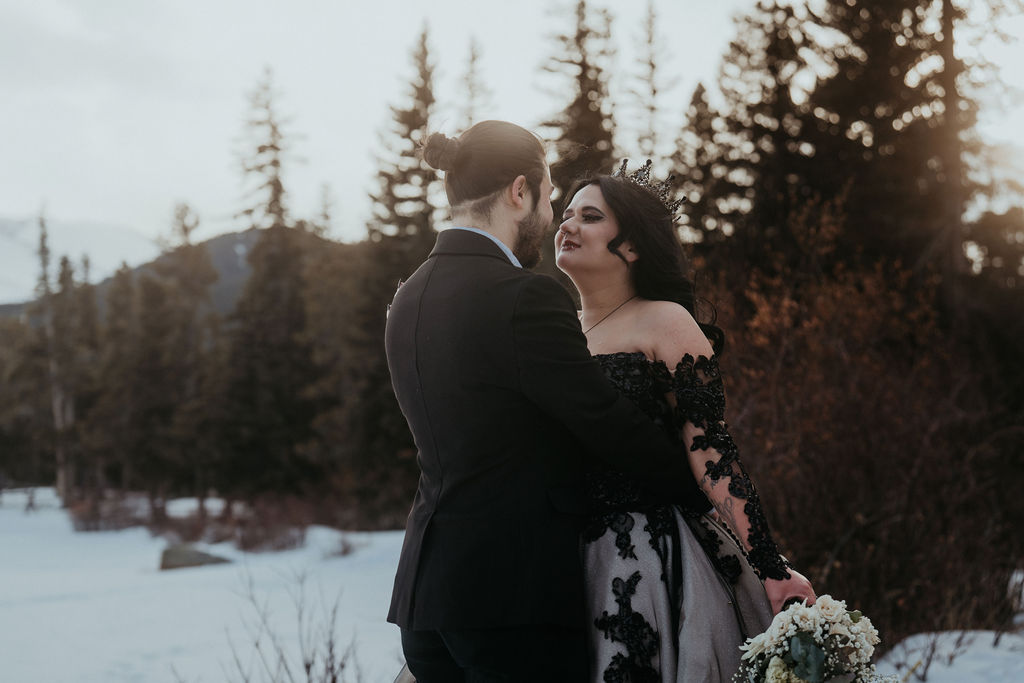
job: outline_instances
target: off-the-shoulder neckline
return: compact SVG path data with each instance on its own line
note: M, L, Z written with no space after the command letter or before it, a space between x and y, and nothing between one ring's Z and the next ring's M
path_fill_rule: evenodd
M652 363L664 362L662 361L648 358L645 352L637 350L639 351L621 351L605 353L592 354L592 357L597 358L628 357L641 356L645 360Z
M664 360L648 358L645 352L639 351L622 351L594 354L591 356L596 359L602 358L633 357L640 357L647 362L651 364L661 364L667 368L668 364ZM688 357L695 362L703 358L709 361L717 361L717 356L713 352L710 357L700 354L695 356L690 353L686 353L677 363L681 363Z

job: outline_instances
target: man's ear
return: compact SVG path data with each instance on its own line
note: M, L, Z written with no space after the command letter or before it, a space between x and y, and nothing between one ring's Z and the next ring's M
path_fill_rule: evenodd
M526 201L526 196L529 191L525 175L518 175L512 182L507 193L507 197L514 208L519 209L525 205Z

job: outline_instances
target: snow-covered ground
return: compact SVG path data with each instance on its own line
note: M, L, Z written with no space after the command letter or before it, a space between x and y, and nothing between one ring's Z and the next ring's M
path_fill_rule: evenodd
M291 595L297 587L296 574L306 574L307 611L315 626L327 624L326 611L340 595L336 638L343 649L355 639L356 660L366 683L391 682L401 666L399 630L385 620L403 532L349 533L344 536L355 548L349 555L335 556L342 533L317 526L308 531L305 548L285 552L246 554L227 544L199 546L203 550L230 559L234 563L158 572L161 553L168 543L140 528L106 532L76 533L51 490L36 489L36 512L24 513L25 494L5 490L0 500L0 683L211 683L239 679L232 658L231 641L246 663L254 652L249 632L256 613L246 594L249 584L260 601L267 604L272 631L297 654L298 619Z
M349 555L336 555L343 533L322 527L310 528L305 547L289 552L246 554L226 544L199 546L203 550L231 559L234 563L158 572L160 556L167 542L139 528L107 532L75 533L51 490L36 490L37 511L24 513L25 492L5 491L0 498L0 683L209 683L238 680L230 643L247 663L254 653L250 631L256 614L246 594L249 584L258 600L267 605L271 629L287 649L298 653L298 622L292 596L297 586L296 575L305 574L307 618L317 627L327 623L326 611L338 596L337 640L344 648L354 639L355 657L364 683L390 683L401 664L398 629L384 620L402 539L402 532L348 533L343 537L355 547ZM944 634L927 679L931 683L985 683L1024 682L1024 636L1006 633L994 647L992 633L974 632L957 645L956 634ZM880 673L899 673L890 663L901 659L912 664L923 656L929 638L921 634L897 646L879 666ZM179 500L168 507L172 514L187 514L193 503ZM950 667L945 651L960 650ZM348 680L356 681L352 668Z

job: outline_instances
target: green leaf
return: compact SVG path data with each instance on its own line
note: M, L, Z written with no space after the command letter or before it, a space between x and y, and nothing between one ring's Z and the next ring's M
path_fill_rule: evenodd
M853 623L857 623L861 618L863 616L862 612L858 610L848 612L848 615L851 619Z
M800 678L810 683L823 683L825 672L825 654L821 647L816 643L811 635L805 632L799 632L790 639L790 652L795 662L793 673Z

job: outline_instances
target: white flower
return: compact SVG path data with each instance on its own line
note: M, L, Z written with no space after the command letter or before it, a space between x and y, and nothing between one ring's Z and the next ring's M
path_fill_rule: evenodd
M834 622L846 615L846 607L845 602L835 600L826 594L817 599L814 606L821 615L823 619L830 622Z
M778 614L765 633L768 639L773 642L781 642L786 636L786 634L792 625L791 621L788 619L780 619Z
M845 637L846 641L844 642L852 642L854 639L854 635L847 624L841 623L836 623L831 625L830 630L830 634Z
M792 616L792 621L800 631L814 632L819 624L819 614L811 607L802 606L795 609Z
M794 675L789 670L782 659L778 657L772 657L765 675L765 683L792 683L801 680Z
M764 653L768 644L768 638L766 633L762 633L750 639L744 644L740 646L740 650L746 650L740 659L744 660L752 659Z

